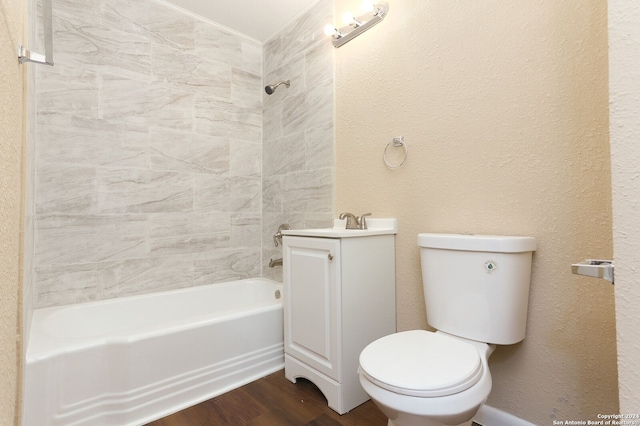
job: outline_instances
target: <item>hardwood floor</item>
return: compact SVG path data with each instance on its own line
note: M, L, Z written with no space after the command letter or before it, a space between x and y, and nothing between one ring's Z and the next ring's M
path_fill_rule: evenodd
M338 426L387 426L387 419L377 407L370 400L341 416L328 407L326 400L318 388L312 383L304 379L299 379L295 385L286 379L282 370L239 388L164 418L147 424L146 426ZM482 426L474 422L472 426Z
M275 426L387 426L387 419L372 401L368 401L349 412L341 416L327 406L326 399L316 386L307 380L299 379L295 385L284 377L284 371L280 371L266 377L202 403L148 424L147 426Z

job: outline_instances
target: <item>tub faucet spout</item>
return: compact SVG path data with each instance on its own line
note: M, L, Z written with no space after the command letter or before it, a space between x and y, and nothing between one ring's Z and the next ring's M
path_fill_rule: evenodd
M283 265L283 260L282 258L278 258L276 259L270 259L269 266L271 268L272 268L278 265Z

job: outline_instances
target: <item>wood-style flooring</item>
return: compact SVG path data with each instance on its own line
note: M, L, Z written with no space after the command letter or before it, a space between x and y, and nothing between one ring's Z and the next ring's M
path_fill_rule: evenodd
M298 379L296 385L285 379L283 370L174 414L148 424L148 426L296 426L387 426L387 418L370 400L341 416L328 407L326 400L318 388L312 383L304 379ZM474 422L473 426L481 426Z
M298 379L295 384L286 379L282 370L229 392L174 414L148 424L148 426L273 426L387 426L387 419L377 407L370 400L341 416L330 408L320 390L312 383L304 379Z

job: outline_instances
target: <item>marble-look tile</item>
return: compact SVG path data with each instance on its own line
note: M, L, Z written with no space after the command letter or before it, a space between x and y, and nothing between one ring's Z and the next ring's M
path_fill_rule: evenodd
M149 256L149 251L146 241L147 231L147 224L144 216L134 215L103 216L98 215L39 215L36 219L36 230L35 263L37 267L45 265L60 264L79 264Z
M267 143L272 140L283 136L283 128L282 124L283 110L283 103L278 103L274 105L265 105L263 112L263 121L262 125L263 139L263 143Z
M249 107L262 108L262 79L260 75L250 73L238 68L233 68L231 71L231 101L237 104L249 106Z
M241 56L234 61L233 62L233 67L255 75L262 75L262 64L263 60L262 51L262 45L254 41L242 38L240 43L241 45Z
M264 43L262 52L263 58L263 67L262 72L265 77L271 70L272 70L279 66L287 58L286 53L281 47L281 35L277 34L268 40Z
M39 165L37 172L36 197L36 213L50 213L89 214L96 214L96 202L97 176L95 167L89 166L53 163L44 163Z
M38 114L45 114L52 112L63 111L67 114L88 118L98 118L98 77L96 72L79 67L72 67L56 64L56 67L37 67L38 78L37 91L37 108Z
M34 308L39 308L86 302L98 299L98 285L95 264L90 263L88 264L54 265L42 266L35 268L34 281L34 285L36 289L36 299Z
M280 280L282 268L267 268L269 257L281 257L281 249L273 246L272 236L280 223L289 222L294 228L331 222L333 199L333 126L332 65L324 62L334 51L321 32L333 2L324 0L264 46L184 14L161 3L144 1L135 4L122 0L76 2L72 0L58 0L64 3L56 18L56 63L62 65L49 76L50 86L41 86L37 155L39 178L38 217L34 219L35 246L34 263L44 275L33 293L42 294L42 303L71 303L265 275ZM292 85L267 98L262 87L263 70L267 70L265 84L291 78ZM96 184L91 193L88 182Z
M167 45L179 49L189 51L194 51L195 47L195 19L189 15L185 14L158 2L152 1L146 3L148 7L147 21L142 24L149 33L152 40L155 44Z
M332 83L334 79L333 60L335 49L331 43L320 43L305 51L304 56L304 60L305 64L304 69L305 70L304 77L306 83L306 87L310 87L321 84Z
M329 23L333 22L333 2L330 0L319 0L314 7L311 8L295 21L283 30L281 36L281 48L290 55L300 53L311 46L317 43L324 43L331 44L324 32L324 27Z
M243 141L232 141L230 148L230 169L229 167L230 176L245 176L260 177L262 169L262 145L258 143L247 142Z
M192 173L228 174L230 166L230 143L228 139L217 137L213 137L191 133L154 128L150 133L151 163L151 168L157 170L167 170Z
M104 53L100 45L97 40L102 32L100 29L89 23L79 23L65 16L58 16L54 14L53 20L54 54L56 66L59 65L70 68L73 67L82 67L94 71L103 70L105 65Z
M262 186L260 177L249 177L236 176L231 177L230 188L230 211L246 213L251 212L259 212L261 207L261 190Z
M105 119L116 120L129 124L164 127L179 130L192 130L193 124L194 93L172 89L166 83L158 82L152 82L146 85L134 80L109 74L102 76L101 84L100 117Z
M201 174L199 175L194 175L194 211L199 212L231 212L230 194L231 188L231 179L227 176L222 176Z
M333 227L334 216L332 212L306 212L304 215L304 228L328 228Z
M333 119L331 122L306 130L305 135L305 169L311 170L334 166L334 132Z
M284 100L283 104L283 131L287 134L297 131L301 131L327 123L327 118L333 117L333 88L332 84L324 84L313 87L306 91L289 99Z
M193 177L188 174L172 172L128 169L116 169L98 168L98 212L102 214L109 213L146 213L169 212L189 212L193 210Z
M261 242L261 224L262 226L261 215L258 213L250 213L248 214L233 214L231 218L231 237L230 246L235 248L244 247L251 247L255 248L260 246Z
M148 35L119 30L105 26L100 26L93 33L94 38L102 50L106 67L105 71L109 73L136 79L144 81L148 81L151 75L151 44Z
M60 17L75 25L81 25L92 24L100 22L100 0L86 0L82 1L72 0L55 0L52 10L54 17Z
M305 136L304 132L296 132L285 137L267 141L265 141L265 152L263 156L263 168L265 176L279 175L302 170L305 168Z
M151 258L129 259L121 261L97 264L96 279L99 291L99 297L102 299L118 297L189 287L193 285L193 261L187 258L175 257L159 258L161 257Z
M261 252L260 248L256 247L255 248L227 249L222 249L211 253L209 258L195 261L194 266L194 285L204 285L260 276Z
M84 118L74 115L58 114L48 114L46 122L40 123L38 127L38 131L40 142L36 153L39 162L80 164L145 168L149 167L149 136L148 131L145 127L131 126L106 120Z
M282 212L283 208L282 199L282 182L283 176L280 175L276 176L269 176L265 175L263 179L262 194L262 208L263 214L266 212Z
M230 100L232 88L232 71L230 66L226 63L209 59L165 45L154 44L152 50L152 66L154 78L165 81L170 86L177 89L197 93L205 93L211 96Z
M230 247L230 235L228 230L223 232L207 234L189 235L184 235L164 238L150 239L149 244L152 257L163 256L171 256L198 253L214 252L218 250Z
M194 213L163 213L151 215L149 221L149 238L154 239L203 234L216 234L225 233L229 234L231 225L231 220L230 213L222 212L198 212Z
M288 210L298 212L327 212L332 211L333 205L333 181L334 177L333 168L326 168L317 170L299 172L295 172L287 175L284 180L283 197L283 205Z
M149 7L141 7L140 2L132 2L128 0L109 0L100 2L99 8L95 8L99 13L100 22L108 27L124 31L143 34L147 31L143 25L149 21L148 15L149 13ZM96 0L91 1L98 2Z
M195 25L195 54L201 57L206 57L223 62L229 63L232 67L257 75L261 75L262 71L262 49L259 43L229 32L208 23L204 21L196 20Z
M218 136L258 143L261 142L262 115L261 108L243 106L227 101L197 94L195 100L195 110L194 114L195 132L212 136Z
M281 86L271 95L266 94L264 90L261 91L263 103L265 108L292 98L307 90L308 86L305 81L305 63L303 54L293 56L289 56L274 69L265 73L264 78L265 85L270 84L275 84L280 81L290 80L290 87Z

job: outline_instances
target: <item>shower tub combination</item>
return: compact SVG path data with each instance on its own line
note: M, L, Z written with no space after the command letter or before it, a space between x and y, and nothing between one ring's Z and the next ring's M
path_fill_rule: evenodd
M211 398L283 368L283 341L282 284L266 279L250 279L151 294L36 310L33 316L25 370L24 425L29 426L52 425L140 425Z

